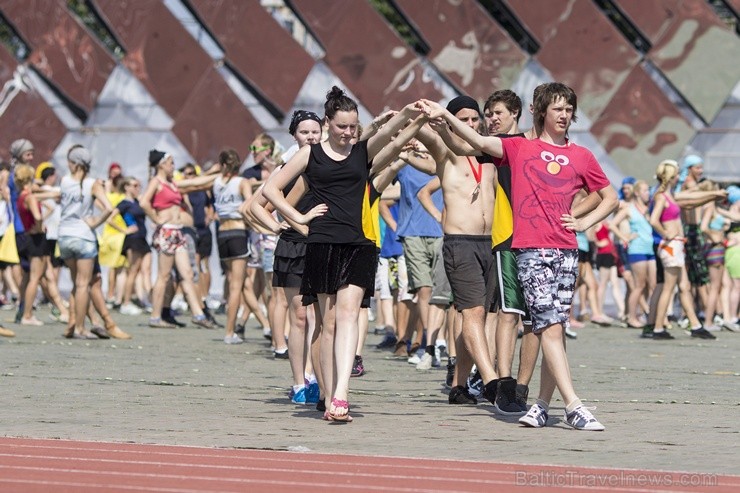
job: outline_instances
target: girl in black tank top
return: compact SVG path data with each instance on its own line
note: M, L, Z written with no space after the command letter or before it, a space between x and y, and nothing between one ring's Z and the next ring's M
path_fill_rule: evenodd
M356 144L352 142L358 126L357 104L335 86L328 94L325 106L328 138L324 143L303 147L265 186L263 194L283 216L300 224L310 224L301 289L302 294L317 296L323 315L322 354L327 356L321 363L321 372L326 401L325 420L349 421L348 386L359 334L358 317L361 302L366 292L372 293L377 262L376 246L363 235L361 210L368 174L379 172L389 161L370 166L373 159L410 118L419 115L413 104L408 105L367 141ZM288 204L282 192L290 181L305 171L316 207L306 214L302 214ZM336 367L336 380L332 377Z

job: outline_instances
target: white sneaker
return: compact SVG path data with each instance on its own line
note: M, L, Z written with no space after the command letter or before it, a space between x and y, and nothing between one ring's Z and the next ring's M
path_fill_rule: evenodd
M413 354L412 356L407 359L408 363L413 365L417 365L421 362L421 358L417 355L419 354Z
M591 414L590 409L595 409L595 407L588 408L583 405L579 405L569 414L566 410L565 417L566 423L576 429L588 431L602 431L606 428Z
M125 303L119 308L119 312L123 315L133 316L142 315L142 310L137 306L132 303Z
M224 343L229 344L239 344L243 343L243 340L236 334L232 334L224 337Z
M722 326L724 328L729 331L734 332L739 332L740 330L740 325L737 324L739 323L728 321L723 321Z
M530 408L528 412L518 420L518 422L527 426L535 428L538 428L546 426L548 418L548 414L546 410L538 404L534 403Z
M430 354L425 352L418 363L417 362L416 369L419 370L428 370L432 368L433 358Z
M712 332L719 332L722 330L722 326L721 325L713 324L706 327L705 328L707 331Z

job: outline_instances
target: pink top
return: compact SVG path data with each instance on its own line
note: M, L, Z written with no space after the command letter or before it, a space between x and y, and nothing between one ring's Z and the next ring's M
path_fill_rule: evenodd
M611 254L614 249L613 241L612 243L610 236L610 232L608 228L605 223L601 223L600 227L596 230L595 235L596 240L600 241L604 240L608 240L608 243L606 245L597 247L597 253L602 254Z
M163 210L173 206L182 206L183 200L183 196L176 186L168 182L159 181L162 185L161 189L156 192L155 193L152 200L152 207L157 211Z
M669 195L664 192L663 194L666 200L667 204L663 210L660 217L660 222L664 223L668 221L679 219L681 210L677 203L671 200Z
M25 191L18 196L17 203L17 209L23 225L26 231L33 229L36 224L36 220L31 210L26 206L25 199L29 192ZM41 203L39 201L38 207L40 213L41 211Z
M509 165L511 170L511 199L514 226L512 248L554 248L577 249L575 233L564 228L561 222L561 215L570 213L571 205L577 192L584 187L589 191L597 191L611 185L597 160L588 149L569 142L563 146L553 145L538 139L530 140L520 137L502 138L504 153L503 160L495 165Z

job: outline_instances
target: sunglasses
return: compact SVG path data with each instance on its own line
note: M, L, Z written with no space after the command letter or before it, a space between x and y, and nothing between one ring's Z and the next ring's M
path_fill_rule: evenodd
M188 171L190 172L184 172L183 175L186 176L195 176L195 174L196 173Z
M254 145L250 145L249 150L254 153L260 152L271 149L271 147L267 146L258 147Z

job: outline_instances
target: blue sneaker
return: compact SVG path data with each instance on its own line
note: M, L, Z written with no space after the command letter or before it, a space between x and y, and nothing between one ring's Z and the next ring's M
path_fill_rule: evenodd
M320 395L320 391L319 386L317 382L313 382L307 386L306 397L306 403L311 404L318 403Z
M293 404L304 405L307 403L307 394L306 387L302 386L298 391L291 389L289 396Z

